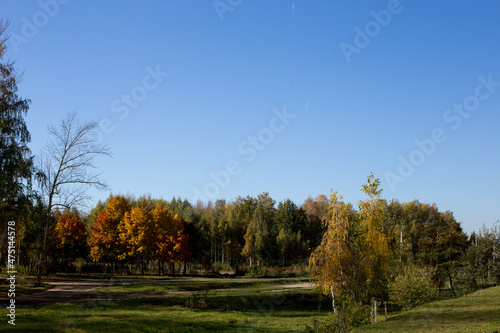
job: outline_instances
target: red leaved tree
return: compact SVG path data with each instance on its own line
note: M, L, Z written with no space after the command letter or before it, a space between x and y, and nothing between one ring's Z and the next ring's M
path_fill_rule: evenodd
M74 215L67 214L59 217L55 227L55 236L56 248L62 252L61 258L66 261L69 259L84 258L88 255L87 234L85 226L81 219Z

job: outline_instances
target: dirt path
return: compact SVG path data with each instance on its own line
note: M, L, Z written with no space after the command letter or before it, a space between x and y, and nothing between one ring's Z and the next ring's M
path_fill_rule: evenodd
M274 289L261 291L262 292L272 292L285 291L291 289L297 288L304 289L310 289L315 288L315 285L307 282L305 283L288 284L273 286L272 288Z
M154 297L195 293L192 291L168 291L145 293L137 293L117 294L107 293L99 294L92 292L102 286L121 284L159 283L199 281L212 281L208 278L195 278L191 279L147 280L149 279L94 281L84 281L78 280L74 281L54 280L42 281L53 286L49 289L41 292L15 297L16 307L30 306L45 303L68 302L93 301L98 301ZM290 284L271 286L272 290L267 290L262 292L282 291L294 288L301 288L305 289L315 287L308 283L298 283L294 284ZM8 298L0 298L0 307L8 306Z

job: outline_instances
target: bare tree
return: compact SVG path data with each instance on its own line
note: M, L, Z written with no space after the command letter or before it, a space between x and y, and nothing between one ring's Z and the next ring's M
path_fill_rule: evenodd
M37 282L40 283L43 270L44 256L46 251L47 235L50 228L52 210L57 207L69 208L81 206L90 198L85 191L90 187L104 190L109 187L99 178L99 174L95 173L95 167L94 162L95 158L102 155L109 156L110 152L108 147L98 142L96 134L98 123L94 121L79 123L76 111L69 114L67 118L63 119L59 127L49 126L49 140L45 148L39 163L39 170L43 175L40 180L42 193L46 206L47 212L44 227L43 243L38 264Z

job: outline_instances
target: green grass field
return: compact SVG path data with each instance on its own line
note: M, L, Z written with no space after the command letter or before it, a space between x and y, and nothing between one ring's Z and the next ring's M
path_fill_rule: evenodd
M259 279L242 279L240 284L236 283L239 279L227 279L233 281L229 289L214 289L214 284L198 282L197 288L202 290L195 293L160 297L112 301L61 303L16 309L16 326L11 331L28 332L198 332L298 332L304 331L312 316L325 317L329 314L328 300L319 300L313 289L289 289L282 291L273 291L278 281L272 279L264 283ZM282 279L280 283L296 283L297 279ZM140 292L144 286L137 285L133 292ZM147 289L156 285L152 283ZM122 292L120 284L118 292Z
M358 328L352 331L358 333L370 332L368 333L385 332L409 332L413 333L426 332L446 333L457 332L472 332L476 333L487 332L491 333L500 332L500 287L488 288L459 298L429 303L419 307L410 311L404 312L389 318L388 322L383 322Z
M304 332L314 319L321 321L327 320L331 312L330 302L329 298L320 298L313 289L291 289L279 285L298 283L306 280L300 278L278 279L216 278L210 279L170 281L164 280L103 287L97 292L112 295L169 291L192 291L192 293L148 298L108 301L60 303L40 305L27 308L18 308L16 312L16 326L8 326L8 331L19 332L200 332ZM354 332L492 332L500 331L500 286L480 291L460 298L430 303L413 310L392 315L387 322L357 328ZM0 326L0 331L5 331L6 319Z

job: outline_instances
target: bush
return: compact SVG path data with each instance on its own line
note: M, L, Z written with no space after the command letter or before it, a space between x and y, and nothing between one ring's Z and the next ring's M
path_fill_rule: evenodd
M216 262L211 265L212 271L212 272L217 273L221 272L221 271L225 272L229 272L233 271L233 269L229 263Z
M311 325L306 325L305 332L310 333L334 332L340 332L339 321L339 312L330 314L326 320L321 320L315 317L314 316Z
M345 315L345 322L348 329L368 324L371 322L371 307L368 305L353 304L349 304L344 311Z
M350 303L345 305L343 312L343 328L345 332L353 328L368 324L371 322L371 306L352 303ZM314 317L311 324L306 326L306 332L341 332L340 322L340 318L341 313L339 308L335 313L331 313L325 320L320 320Z
M413 308L417 306L431 301L437 297L437 291L433 286L430 274L424 269L412 264L405 266L400 274L396 276L395 281L389 284L389 295L391 299L405 310Z
M248 269L245 273L245 277L271 277L275 278L280 277L303 277L308 276L308 268L303 265L292 265L294 266L281 267L267 266L263 266L255 267Z

